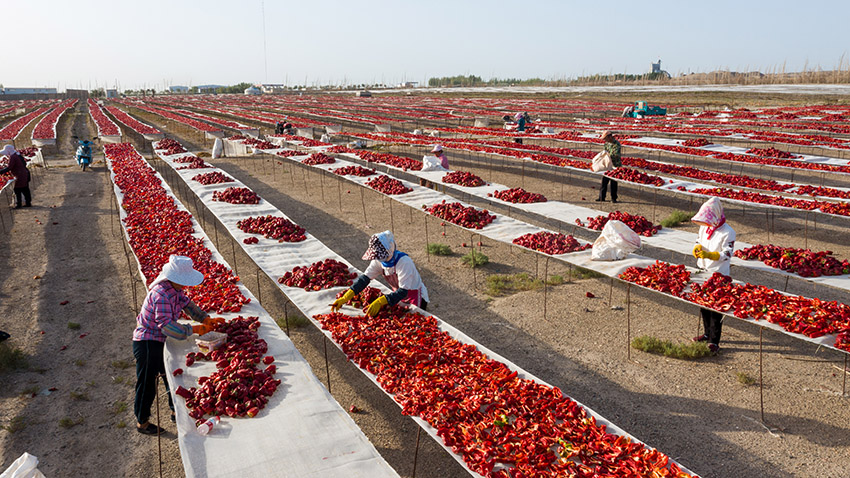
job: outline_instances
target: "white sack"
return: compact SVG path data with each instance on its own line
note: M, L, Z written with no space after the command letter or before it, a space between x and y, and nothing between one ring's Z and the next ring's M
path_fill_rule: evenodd
M221 138L216 138L212 150L211 155L213 159L216 159L222 157L224 148Z
M640 248L641 242L640 237L623 222L615 220L609 220L604 227L600 235L593 244L592 248L591 259L598 261L612 261L624 259L629 254Z

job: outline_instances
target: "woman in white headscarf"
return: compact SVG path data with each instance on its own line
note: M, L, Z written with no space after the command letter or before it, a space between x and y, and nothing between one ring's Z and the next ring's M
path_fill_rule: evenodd
M726 276L730 275L730 264L736 237L735 231L726 221L721 202L718 198L711 198L702 205L691 221L700 225L697 241L693 250L693 254L697 259L697 267L711 272L718 272ZM705 330L704 334L694 338L694 341L708 341L710 350L716 353L719 349L723 314L707 309L701 309L701 313Z
M346 304L357 294L364 290L370 281L382 275L393 291L374 300L367 309L367 315L376 316L385 305L394 305L402 301L426 310L429 298L427 290L422 281L413 261L406 253L398 251L391 231L385 231L371 236L368 247L362 258L371 261L364 274L359 277L345 294L334 302L331 306L332 310L336 311Z

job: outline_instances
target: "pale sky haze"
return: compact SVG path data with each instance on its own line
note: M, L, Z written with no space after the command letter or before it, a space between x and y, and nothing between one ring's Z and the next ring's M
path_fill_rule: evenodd
M5 46L0 51L0 83L8 87L41 86L64 88L118 87L122 90L180 85L255 83L317 84L422 82L433 76L473 74L486 78L566 78L595 73L644 73L657 58L671 74L729 69L738 71L780 69L797 72L807 66L834 69L844 55L844 69L850 64L850 36L847 32L850 2L844 1L636 1L580 2L539 0L530 2L441 0L421 1L264 1L181 0L101 1L2 0ZM263 9L265 13L265 62L264 58Z

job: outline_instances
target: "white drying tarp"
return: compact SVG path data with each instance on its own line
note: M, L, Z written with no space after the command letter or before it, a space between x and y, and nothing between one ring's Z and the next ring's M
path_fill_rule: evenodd
M797 158L789 158L785 160L804 163L823 164L835 166L850 166L850 160L814 155L797 155ZM624 145L632 148L658 151L656 150L626 143L631 141L670 146L682 146L682 140L678 140L670 138L644 137L630 138ZM747 153L747 148L726 145L713 143L705 146L692 148L719 153L724 152L759 158L759 156ZM780 167L789 168L786 166L780 166L768 165L775 167ZM831 171L824 171L830 174L835 174ZM671 153L677 153L674 151L670 151L662 150ZM818 171L816 170L805 170L808 171ZM815 147L823 147L819 145Z
M602 215L607 217L607 213L566 202L552 201L524 204L507 202L487 195L496 191L508 189L508 186L492 183L478 187L466 187L454 184L441 183L445 172L425 172L408 170L403 172L431 181L448 189L454 189L471 196L475 196L489 202L554 219L574 226L577 219L585 223L590 218ZM696 234L667 228L662 229L655 235L648 237L641 236L641 241L650 246L687 255L691 254L697 238ZM732 265L754 269L787 277L791 277L850 291L850 275L811 277L805 278L795 274L771 267L760 261L751 261L733 257ZM366 161L351 153L341 155L362 163ZM737 241L736 249L744 249L752 246L748 243ZM686 185L692 188L703 186L681 181L673 185ZM402 171L402 169L380 163L388 170ZM752 203L722 198L721 200L748 204ZM379 163L369 163L373 168ZM781 208L778 206L770 206L774 208ZM703 195L690 193L697 196Z
M232 187L247 187L239 181L210 185L203 185L191 179L194 171L209 172L222 170L215 168L196 170L174 170L211 212L217 217L245 252L277 285L299 310L315 324L330 341L340 347L312 316L329 312L329 305L344 288L340 287L319 291L308 292L302 289L290 287L277 283L277 278L297 266L304 266L330 258L345 263L352 269L360 273L347 261L310 234L305 241L294 243L283 243L261 237L258 244L245 245L243 239L257 235L244 233L236 226L237 222L250 216L254 217L268 215L289 218L279 210L264 200L255 205L231 204L212 200L213 192ZM474 345L490 358L504 363L522 378L533 380L548 386L552 386L520 368L506 359L483 346L462 332L434 316L442 330L461 342ZM481 476L468 469L460 456L444 445L442 439L437 436L437 431L421 418L413 416L414 420L441 446L472 475ZM594 269L602 268L620 271L631 265L645 266L655 261L647 259L628 259L618 264L593 262ZM606 425L609 433L626 436L638 442L640 441L581 403L577 402L596 418L597 423ZM503 234L512 235L508 231L523 224L502 216L506 220L502 227L493 228ZM180 155L166 156L158 152L159 157L174 169L182 164L171 161ZM374 375L363 369L358 369L374 383L380 387ZM386 293L390 290L376 280L369 284L376 286ZM346 306L342 309L351 314L361 314L359 310ZM398 196L388 196L394 199L412 195L417 191ZM589 252L585 251L586 262L590 263ZM535 232L541 229L524 225ZM492 227L498 219L484 229Z
M122 137L119 135L98 135L99 139L103 142L108 143L118 143L122 142Z
M612 262L590 261L590 251L584 251L566 254L551 256L539 253L547 257L552 257L567 263L596 271L613 279L618 277L629 266L646 267L656 260L634 254L630 254L626 259ZM497 219L482 230L469 230L486 237L508 243L512 243L511 233L519 232L523 226L533 228L533 226L511 219L518 227L498 227L490 231L490 227L504 219L500 224L507 224L510 218L497 214ZM799 339L814 343L847 353L834 347L836 334L828 335L818 338L810 338L804 335L788 332L778 325L738 317L728 313L723 313L732 317L765 326ZM405 200L407 196L412 199L418 196L409 196L419 189L427 189L436 195L437 199L454 199L437 192L408 182L402 181L407 187L413 188L414 192L401 195L387 196L418 209L415 199ZM787 276L797 276L789 273L771 268L762 263L753 261L743 261L733 257L734 264L745 262L744 266ZM844 289L849 287L848 282L848 275L826 278L806 278L806 280L813 279L826 279L816 281ZM676 242L678 247L687 247L687 253L692 252L694 241L685 239L684 232L670 236L671 242ZM341 167L349 164L345 161L338 160L334 164L313 166L328 169L338 163ZM369 179L350 176L344 178L357 183L362 183ZM453 185L465 190L480 189L483 187L469 188ZM680 298L675 298L691 305L697 305ZM290 161L298 161L297 157L289 157ZM641 240L649 239L642 236ZM423 174L435 174L433 173L419 173ZM432 201L434 196L429 196Z
M219 314L228 319L238 316L258 316L261 324L258 333L268 344L268 355L275 356L276 376L282 383L263 410L253 419L232 419L225 417L207 437L199 435L182 398L175 397L178 437L186 477L224 476L229 477L258 476L283 476L393 477L398 475L385 461L350 417L326 390L291 341L241 282L237 285L241 293L251 300L239 313ZM196 386L198 377L215 372L215 363L198 362L190 367L185 367L185 354L197 350L193 337L184 341L167 340L165 355L166 376L173 391L180 384L187 388ZM213 260L229 266L193 217L194 236L203 239L205 245L212 253ZM181 211L185 209L163 179L162 185ZM114 174L108 161L114 190L120 205L124 196L114 182ZM185 374L175 377L169 372L182 367ZM123 208L118 207L122 224L126 214Z

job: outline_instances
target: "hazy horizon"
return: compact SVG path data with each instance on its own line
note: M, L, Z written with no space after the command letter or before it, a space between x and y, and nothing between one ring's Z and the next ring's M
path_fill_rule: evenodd
M594 5L547 1L528 3L435 0L427 4L378 0L359 3L330 0L318 4L254 0L240 5L220 0L172 3L160 0L129 4L89 0L69 2L34 0L6 5L4 17L21 27L7 26L5 35L21 35L16 49L4 49L0 83L7 87L113 88L121 90L185 85L253 83L281 83L289 85L396 84L407 80L427 84L427 78L471 74L483 77L565 79L594 74L649 72L650 63L662 59L662 68L673 74L722 70L743 71L800 71L820 67L825 70L850 67L842 21L850 11L850 3L830 1L797 2L779 1L766 6L727 1L713 2L710 7L682 2L608 2L606 10Z

